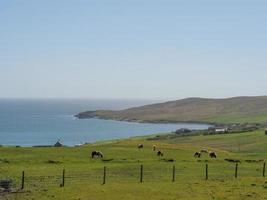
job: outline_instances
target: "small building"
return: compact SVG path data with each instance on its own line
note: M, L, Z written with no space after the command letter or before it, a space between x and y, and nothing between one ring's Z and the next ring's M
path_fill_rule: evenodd
M54 147L63 147L63 144L58 140L54 145Z
M209 127L208 129L208 133L211 134L217 134L226 133L230 130L226 127L222 127L216 126L218 127Z
M222 127L216 127L215 129L215 133L227 133L228 132L228 128Z

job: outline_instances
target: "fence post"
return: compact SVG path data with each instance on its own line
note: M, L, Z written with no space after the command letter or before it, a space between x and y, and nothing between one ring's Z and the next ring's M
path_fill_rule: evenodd
M208 164L206 164L206 178L204 179L208 180Z
M22 172L21 185L21 189L24 189L24 185L25 177L25 172L23 170Z
M263 177L265 177L265 171L266 163L264 161L263 166Z
M175 166L173 166L172 178L172 182L175 182Z
M103 186L106 182L106 167L104 165L103 176Z
M236 163L235 170L235 178L237 178L238 167L238 163Z
M63 169L62 178L62 182L61 186L64 187L65 185L65 169Z
M143 165L141 165L140 168L140 183L144 182L143 181Z

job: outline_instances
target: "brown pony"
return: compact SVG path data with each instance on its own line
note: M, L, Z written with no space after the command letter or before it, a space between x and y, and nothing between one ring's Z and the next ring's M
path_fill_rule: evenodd
M91 158L94 158L95 156L99 158L99 157L103 158L104 155L103 154L101 151L92 151L91 154Z
M214 152L209 152L210 159L211 158L217 158L217 154Z
M163 151L159 150L157 152L157 156L161 156L162 158L163 154Z
M201 156L201 152L195 152L194 157L200 158Z

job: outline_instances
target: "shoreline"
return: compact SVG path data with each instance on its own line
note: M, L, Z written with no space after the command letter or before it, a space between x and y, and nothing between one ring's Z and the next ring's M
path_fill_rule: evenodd
M129 119L120 119L104 117L99 116L87 117L79 117L79 114L75 114L77 115L73 115L74 118L79 120L94 119L109 120L123 122L143 123L152 124L196 124L203 125L218 126L227 125L227 124L212 122L194 121L180 121L162 120L147 120Z
M69 145L63 145L62 147L68 148L72 148L83 147L86 145L94 145L98 144L111 143L119 141L127 140L131 139L146 138L152 137L158 135L167 135L174 132L166 132L164 133L154 133L146 135L140 135L127 137L123 138L111 139L97 140L93 142L85 142L81 144ZM0 144L0 149L3 148L61 148L61 147L57 147L54 145L48 144L32 145L28 146L20 145Z
M136 133L131 135L126 135L128 134L116 136L117 135L107 135L107 137L103 138L94 138L94 136L93 136L86 140L80 140L79 142L71 141L63 137L60 137L62 142L65 147L69 147L82 146L88 144L92 144L106 142L122 140L139 137L150 137L148 136L167 134L174 132L178 129L182 128L182 127L186 128L186 125L179 127L179 124L187 124L200 125L202 124L187 123L168 123L173 125L175 127L165 131L153 131ZM0 148L3 147L14 147L12 148L18 147L16 148L25 147L44 147L42 148L50 147L54 147L54 145L57 141L58 140L52 141L44 141L43 143L41 139L40 141L32 142L27 144L23 143L10 142L6 143L0 143ZM145 122L124 121L120 120L106 119L95 118L91 118L88 120L92 119L119 122L132 123L137 125L134 126L138 126L138 124L145 124ZM207 125L204 127L200 126L200 127L192 127L189 129L194 130L204 130L211 126L207 124L203 124L203 125ZM149 124L157 124L161 126L167 125L167 123L146 123ZM72 120L79 120L76 118ZM177 128L176 126L175 124L177 124Z
M173 121L159 120L155 121L143 120L117 119L108 118L104 117L94 117L80 118L76 116L78 115L71 115L75 120L80 119L93 119L106 120L122 122L135 123L146 124L144 123L151 124L156 124L160 125L169 124L178 124L176 125L186 124L191 125L189 124L196 125L205 125L208 127L198 128L190 128L190 130L195 132L208 130L209 127L220 126L230 126L232 125L228 124L208 123L196 121ZM93 141L88 140L78 143L71 143L67 141L66 142L66 146L63 141L63 145L66 147L76 147L83 146L89 144L95 144L99 143L117 141L134 138L150 137L154 135L161 135L168 134L172 133L176 131L174 128L173 130L164 132L152 132L147 134L143 133L137 135L121 137L115 138L117 137L102 139L97 139ZM33 143L29 145L19 144L14 144L0 144L0 147L32 147L39 148L50 147L54 147L54 143L50 143L36 144ZM241 127L244 124L240 124Z
M102 143L107 143L124 140L136 138L140 138L151 137L158 135L167 135L175 132L177 130L171 130L173 131L165 132L161 132L155 133L157 132L146 134L142 134L133 136L129 136L117 138L103 139L96 140L91 142L86 141L79 144L72 144L68 145L67 143L65 146L63 141L63 146L66 147L72 148L77 147L83 147L81 146L92 144L90 145ZM213 125L204 123L182 122L178 122L166 123L160 122L162 123L156 122L152 123L147 122L118 120L110 119L105 119L94 117L85 119L94 119L116 121L120 122L137 123L157 124L161 125L172 124L190 124L207 125L207 127L211 127ZM61 148L59 147L55 147L54 144L37 144L27 145L7 144L0 144L0 148L4 147L21 148ZM200 131L207 130L206 128L204 129L205 128L201 129L189 129L192 131ZM74 119L80 119L74 116L74 115L72 116L76 118Z

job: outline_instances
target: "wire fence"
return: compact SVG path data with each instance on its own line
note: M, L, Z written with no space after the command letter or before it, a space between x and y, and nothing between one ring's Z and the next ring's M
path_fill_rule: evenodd
M91 183L107 184L115 182L120 183L167 182L181 182L199 179L200 180L215 180L236 179L240 177L265 177L265 163L251 163L247 164L235 163L193 163L181 164L176 163L174 164L169 164L165 165L157 164L153 165L149 164L135 165L116 165L118 166L106 165L98 168L82 169L63 169L56 172L54 171L50 174L44 175L44 172L29 170L25 170L17 174L12 174L8 175L0 173L0 180L12 180L12 187L20 189L30 188L51 187L63 187L78 183L82 184Z

